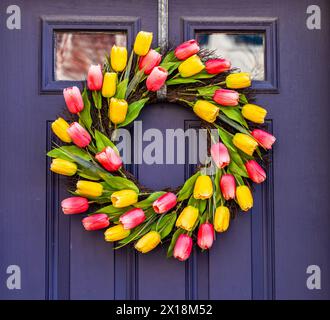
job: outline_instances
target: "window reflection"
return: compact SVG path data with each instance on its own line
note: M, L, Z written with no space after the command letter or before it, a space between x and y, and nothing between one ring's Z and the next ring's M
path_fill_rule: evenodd
M202 48L212 49L216 48L216 54L222 57L229 59L231 62L233 67L237 67L241 69L241 71L250 72L254 80L265 80L265 35L262 33L238 33L232 32L224 33L220 32L214 33L206 33L197 33L197 39Z
M90 64L103 64L105 55L109 55L110 50L113 45L126 46L127 42L127 38L125 33L107 32L89 32L79 31L75 32L69 31L57 31L54 36L55 46L55 59L54 68L55 80L84 80L86 76Z

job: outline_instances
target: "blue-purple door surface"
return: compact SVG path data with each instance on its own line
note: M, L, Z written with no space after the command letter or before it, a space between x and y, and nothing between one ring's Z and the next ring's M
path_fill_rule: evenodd
M173 45L201 34L263 34L263 75L253 85L258 103L268 108L267 127L277 138L277 143L270 155L272 162L267 171L268 179L264 185L255 187L255 206L251 212L239 215L232 222L229 231L219 237L210 252L196 251L187 263L165 258L167 243L146 255L140 255L130 248L114 251L113 245L105 242L101 232L88 233L81 228L80 217L62 215L58 202L67 195L65 180L50 173L45 153L52 143L50 124L65 107L60 89L72 83L70 69L54 71L59 58L55 47L57 42L63 41L63 33L81 32L98 34L121 33L129 47L139 29L154 32L154 46L157 46L158 1L108 0L85 1L19 0L14 3L21 9L21 29L7 29L6 22L9 15L6 10L11 3L6 0L0 3L1 39L0 55L1 77L1 115L0 135L2 150L0 169L1 180L0 249L0 298L7 299L330 299L329 274L330 270L328 193L330 177L328 156L329 152L328 136L329 67L327 61L330 51L328 40L329 28L329 3L324 0L313 1L321 10L321 29L309 29L306 23L310 1L214 0L197 1L169 0L168 11L169 43ZM163 102L144 108L140 118L144 130L155 126L164 132L166 128L198 128L198 119L188 110ZM147 186L157 188L180 184L192 173L189 165L131 165L132 172ZM12 265L19 266L21 274L21 288L9 290L7 282ZM321 288L312 289L308 282L308 266L319 266Z

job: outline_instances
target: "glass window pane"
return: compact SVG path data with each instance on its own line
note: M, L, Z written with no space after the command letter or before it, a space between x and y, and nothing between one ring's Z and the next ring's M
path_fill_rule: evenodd
M106 53L108 56L112 45L126 46L127 42L126 34L121 32L104 32L76 31L56 31L54 36L55 46L55 58L54 69L55 80L85 80L88 69L91 64L103 64Z
M254 80L265 80L265 33L248 33L226 32L218 32L214 33L206 32L196 34L198 42L200 43L202 48L215 49L218 55L231 61L233 67L237 67L241 69L241 71L250 72Z

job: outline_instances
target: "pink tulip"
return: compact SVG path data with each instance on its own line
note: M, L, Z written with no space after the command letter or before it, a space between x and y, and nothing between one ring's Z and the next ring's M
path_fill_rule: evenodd
M103 81L103 76L101 68L102 67L98 64L99 65L91 65L88 72L87 79L87 85L90 90L101 90Z
M200 48L196 40L192 39L181 44L176 48L174 53L177 59L182 60L184 60L195 54L199 52Z
M107 170L111 172L116 171L120 169L122 165L122 161L120 157L116 152L114 152L116 151L109 146L105 148L100 152L95 155L95 157L102 166Z
M125 229L132 229L144 222L146 218L145 214L143 210L139 208L134 208L121 215L119 219Z
M216 74L228 71L231 69L231 64L229 60L220 58L218 59L209 59L205 64L205 68L208 74Z
M164 84L167 78L168 74L167 70L163 68L158 66L158 67L153 68L151 72L146 81L146 85L148 90L151 91L156 91L160 89Z
M64 199L61 203L62 209L64 214L76 214L84 212L88 210L89 206L88 201L86 198L80 197L71 197Z
M228 150L224 144L219 142L220 143L213 144L211 147L211 155L213 160L218 168L221 169L228 165L230 162L230 158Z
M272 135L267 132L260 129L254 129L251 133L252 135L259 144L266 149L271 149L273 144L276 140L276 138Z
M197 242L198 246L202 249L207 249L211 248L214 240L214 229L212 224L207 222L200 225L197 236Z
M254 160L250 160L245 163L245 165L246 169L251 180L256 183L262 183L266 178L266 174L262 167Z
M184 261L188 259L191 253L193 244L192 238L186 234L181 234L178 238L175 245L173 252L174 259L175 258L176 258L181 261Z
M237 106L239 101L239 93L233 90L224 89L220 89L215 91L213 98L214 101L223 106Z
M64 89L63 92L64 98L68 109L71 113L76 114L82 111L84 107L82 96L80 91L78 87L74 86L73 87L69 87Z
M153 202L153 208L156 213L160 213L161 214L166 212L173 208L176 204L177 202L177 198L175 194L170 192L167 193L163 195Z
M89 145L90 141L91 141L91 137L87 131L77 122L73 122L67 130L67 132L72 140L78 147L83 148Z
M82 223L84 227L87 231L91 231L103 229L109 226L110 225L109 218L106 214L100 213L101 214L96 214L86 217L82 220Z
M235 198L236 188L236 184L234 176L230 174L225 174L221 176L220 183L220 187L222 194L225 199L226 200L233 199Z
M163 56L153 49L150 49L148 53L144 56L140 58L139 63L139 69L141 70L145 67L144 72L147 76L148 75L150 74L154 67L158 66L161 61L162 57Z

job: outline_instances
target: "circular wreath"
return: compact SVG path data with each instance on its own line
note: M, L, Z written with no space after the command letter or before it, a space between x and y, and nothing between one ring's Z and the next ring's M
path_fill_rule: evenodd
M152 33L140 31L137 36L129 60L126 48L113 46L104 66L92 65L88 71L87 84L82 92L75 86L63 90L65 102L72 118L70 125L61 117L52 123L52 130L66 145L56 145L47 155L53 158L50 168L53 172L68 176L74 176L75 190L70 190L73 196L63 200L61 204L64 214L74 214L90 212L81 222L87 231L107 228L104 234L106 241L116 242L116 249L133 242L135 249L143 253L149 252L162 242L169 240L168 255L183 261L189 257L195 240L202 250L211 248L216 234L226 231L237 207L246 212L254 205L249 179L256 183L262 183L266 178L266 173L259 163L263 163L267 149L271 149L276 137L257 127L263 123L267 112L264 108L248 102L246 95L234 90L248 88L251 84L250 75L231 68L230 61L215 56L214 52L201 49L195 40L184 42L175 49L161 54L159 48L151 49ZM199 166L198 171L176 190L153 191L144 187L125 169L115 143L110 139L117 128L124 127L135 120L146 103L157 102L157 90L163 91L166 83L166 100L190 107L202 121L202 126L209 130L211 164ZM210 166L216 169L210 172ZM216 130L217 135L210 134Z

